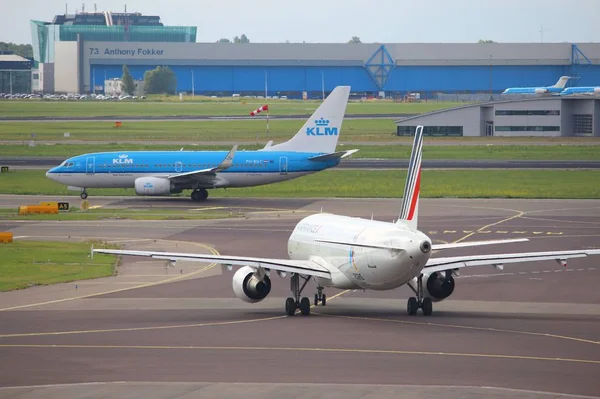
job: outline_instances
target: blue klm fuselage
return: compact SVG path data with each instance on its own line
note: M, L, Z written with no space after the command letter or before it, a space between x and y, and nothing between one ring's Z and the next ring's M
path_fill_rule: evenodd
M221 164L227 155L227 151L122 151L85 154L67 159L60 165L48 171L47 176L51 179L67 185L84 188L125 188L134 187L135 178L144 177L165 177L183 173L215 168ZM237 151L234 156L232 164L229 168L217 172L214 178L203 177L194 182L194 187L184 183L182 189L193 188L241 187L267 184L290 179L336 166L340 162L339 158L318 161L308 159L323 153L264 151Z

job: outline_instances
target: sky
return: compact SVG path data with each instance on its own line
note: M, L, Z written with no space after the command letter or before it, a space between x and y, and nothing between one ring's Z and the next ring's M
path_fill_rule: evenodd
M55 14L64 14L66 3L70 14L81 10L83 3L87 12L93 11L95 2L98 11L122 12L127 3L127 11L160 16L164 25L197 26L197 42L211 42L244 34L253 42L264 43L282 42L333 43L344 43L356 35L365 43L471 43L486 39L502 42L600 42L600 29L596 23L600 12L600 0L339 0L216 0L99 0L86 2L63 0L0 0L3 9L0 15L0 42L31 43L30 20L51 21Z

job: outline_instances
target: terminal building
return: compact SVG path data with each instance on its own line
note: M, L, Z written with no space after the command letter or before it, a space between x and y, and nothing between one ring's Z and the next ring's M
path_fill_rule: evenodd
M104 81L121 77L123 65L127 65L135 80L142 79L145 71L166 65L176 73L178 92L212 95L285 95L291 98L299 98L303 95L318 99L338 85L351 85L353 93L367 96L403 98L408 95L419 94L422 99L436 98L441 93L489 95L501 93L506 87L551 85L562 75L577 77L576 85L597 85L600 81L600 43L573 44L569 43L469 43L457 44L435 43L220 43L196 42L196 26L165 26L158 16L147 16L137 13L94 12L55 15L53 22L31 21L34 57L42 75L54 82L39 85L45 90L66 93L86 93L102 91Z

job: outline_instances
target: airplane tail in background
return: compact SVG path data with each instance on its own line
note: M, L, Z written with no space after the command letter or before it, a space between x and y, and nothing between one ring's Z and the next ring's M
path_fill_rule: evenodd
M570 78L569 76L561 76L555 85L554 85L551 87L558 88L565 88L567 83Z
M397 224L405 224L413 230L417 230L418 210L420 189L421 167L423 140L423 126L417 126L414 139L410 160L407 177L404 190L402 206Z
M336 148L350 92L350 86L337 86L321 104L300 130L289 141L263 148L261 151L284 151L301 152L324 153L334 153Z

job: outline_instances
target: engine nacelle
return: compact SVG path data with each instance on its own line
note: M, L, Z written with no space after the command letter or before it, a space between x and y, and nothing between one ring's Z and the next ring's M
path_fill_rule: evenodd
M262 279L254 269L248 266L245 266L241 268L234 274L232 282L233 291L238 298L248 303L256 303L261 301L267 297L271 290L271 282L269 277L263 274Z
M455 282L451 270L443 272L435 272L428 276L425 282L423 289L425 297L429 297L434 302L442 301L448 297L453 293L455 286Z
M548 90L544 88L537 88L534 90L536 94L544 94L548 92Z
M167 195L173 192L173 188L172 184L168 179L153 177L140 177L135 180L135 191L137 195L150 196L154 196Z
M596 87L595 89L594 87L594 94L599 95L600 95L600 87Z

